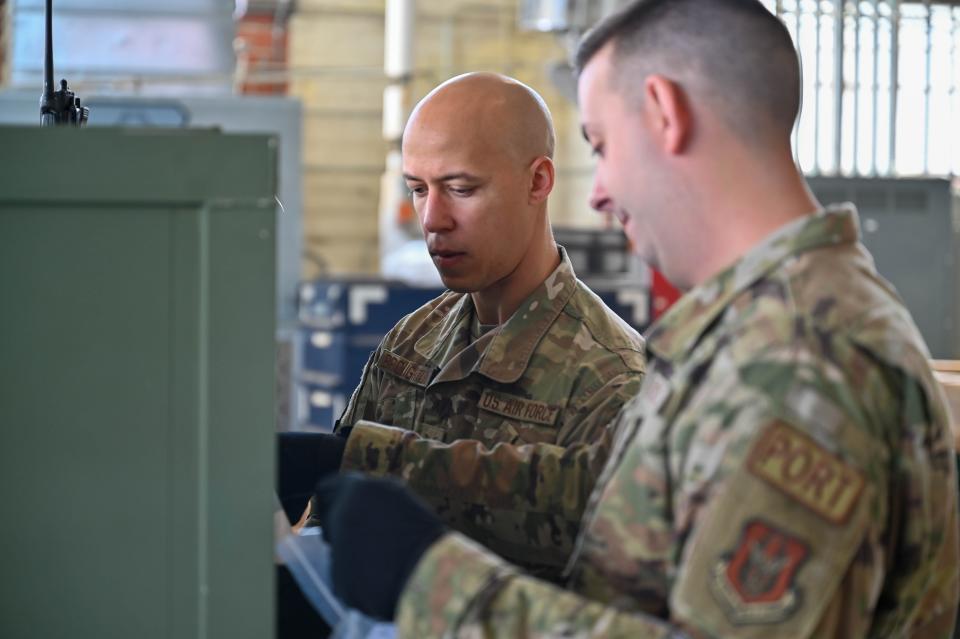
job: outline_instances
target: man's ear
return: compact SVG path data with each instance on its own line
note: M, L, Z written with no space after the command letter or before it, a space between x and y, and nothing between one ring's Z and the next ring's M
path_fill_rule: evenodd
M551 158L544 156L539 156L532 163L530 169L531 181L530 185L529 202L532 204L537 204L545 201L553 189L555 182L555 168Z
M654 74L647 77L644 84L644 113L646 123L657 140L662 150L671 155L682 153L688 145L693 129L693 115L686 93L679 84L661 75Z

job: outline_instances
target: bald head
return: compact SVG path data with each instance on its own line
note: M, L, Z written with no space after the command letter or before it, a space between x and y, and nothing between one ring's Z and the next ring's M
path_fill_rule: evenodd
M417 104L410 116L404 134L404 147L425 137L438 141L442 138L470 149L477 153L491 154L524 165L541 156L553 157L555 137L551 115L541 96L525 84L505 76L489 73L469 73L449 79L435 88Z
M526 85L507 77L483 72L457 76L434 89L416 106L407 123L402 142L402 172L427 243L444 284L452 290L470 293L482 323L503 322L560 262L548 220L547 201L554 184L555 173L553 163L554 135L551 117L541 97Z

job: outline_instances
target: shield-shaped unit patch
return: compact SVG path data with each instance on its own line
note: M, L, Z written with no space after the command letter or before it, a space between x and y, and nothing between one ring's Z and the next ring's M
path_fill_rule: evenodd
M796 537L786 533L763 521L754 519L746 523L734 550L721 558L713 568L710 586L713 594L726 611L729 618L735 624L752 624L773 623L781 621L795 611L800 602L801 594L795 584L795 576L809 554L808 546Z

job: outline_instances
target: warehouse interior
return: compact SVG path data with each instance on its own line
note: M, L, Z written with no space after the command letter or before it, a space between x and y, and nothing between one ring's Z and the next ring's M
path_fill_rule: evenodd
M52 58L57 86L63 77L89 114L85 126L41 127L46 0L0 0L0 388L2 501L8 507L0 540L0 637L113 636L176 637L275 636L273 442L277 432L329 433L343 412L373 350L400 319L443 292L402 175L399 145L412 107L436 85L463 72L483 71L509 75L541 93L556 126L556 183L548 210L558 244L565 247L578 277L613 311L641 334L681 296L681 291L635 256L615 216L590 210L595 160L582 136L571 56L583 33L625 3L619 0L53 0ZM763 0L790 32L802 61L802 108L793 135L794 156L820 203L854 202L860 212L861 240L915 319L952 407L958 442L960 411L960 3L943 0Z

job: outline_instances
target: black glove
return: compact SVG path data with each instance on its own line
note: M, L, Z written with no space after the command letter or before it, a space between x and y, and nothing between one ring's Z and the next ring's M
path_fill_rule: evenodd
M322 479L317 485L317 492L313 502L314 513L323 529L323 536L331 546L333 590L347 605L378 619L393 619L398 600L406 583L423 554L445 531L444 525L431 509L396 480L373 478L354 473L348 473Z
M291 523L298 521L313 491L317 481L339 470L346 443L346 437L322 433L294 432L284 432L277 435L277 493L286 514Z

